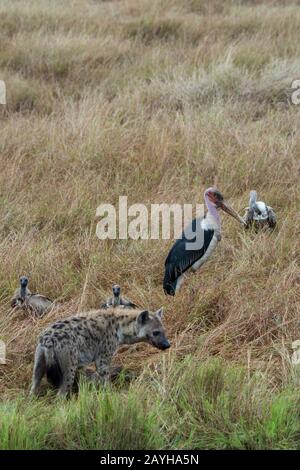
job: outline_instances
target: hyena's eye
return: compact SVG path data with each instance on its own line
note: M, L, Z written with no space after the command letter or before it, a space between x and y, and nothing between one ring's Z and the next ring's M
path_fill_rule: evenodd
M160 331L154 331L153 334L153 336L158 336L160 333Z

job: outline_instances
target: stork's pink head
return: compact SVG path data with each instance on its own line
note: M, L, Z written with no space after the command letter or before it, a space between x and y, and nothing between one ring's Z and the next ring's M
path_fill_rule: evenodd
M225 201L223 196L219 190L213 187L209 187L211 188L206 189L204 195L205 200L210 202L217 209L221 209L236 219L244 225L245 225L245 222L233 208Z
M211 203L213 203L216 208L219 208L221 203L224 199L224 198L220 191L217 189L213 187L209 187L211 188L206 189L204 195L205 199L208 198Z

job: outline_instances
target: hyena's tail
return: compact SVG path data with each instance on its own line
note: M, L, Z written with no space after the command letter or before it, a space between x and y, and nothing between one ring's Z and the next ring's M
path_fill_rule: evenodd
M53 386L58 387L61 385L63 377L62 370L58 359L53 348L46 348L45 347L44 352L46 363L46 373L48 381L53 385Z

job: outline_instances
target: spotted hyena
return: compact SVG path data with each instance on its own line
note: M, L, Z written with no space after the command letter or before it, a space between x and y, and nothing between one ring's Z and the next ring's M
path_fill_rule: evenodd
M96 310L58 321L46 329L39 339L36 350L31 393L36 393L42 378L46 373L48 381L59 389L58 393L63 395L71 392L77 369L92 363L96 364L96 379L105 384L108 380L111 360L118 347L123 344L131 344L139 342L146 342L157 348L164 350L171 346L167 339L162 324L163 308L151 314L146 310L128 310L115 308L110 310Z

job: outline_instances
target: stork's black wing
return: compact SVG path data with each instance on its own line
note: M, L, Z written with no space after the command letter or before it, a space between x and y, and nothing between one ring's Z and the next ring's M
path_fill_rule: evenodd
M203 257L209 246L214 234L214 230L203 230L200 224L201 219L194 219L188 228L182 234L182 238L177 240L176 240L167 257L165 263L165 272L163 286L165 293L169 295L175 295L176 283L177 279L197 261ZM192 243L196 241L196 234L191 238L187 238L188 233L192 229L193 233L202 231L201 235L203 235L202 242L200 247L196 246L196 249L187 249L187 243Z

